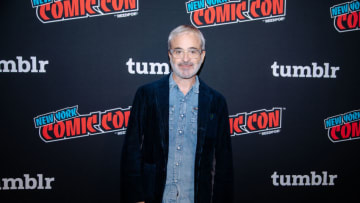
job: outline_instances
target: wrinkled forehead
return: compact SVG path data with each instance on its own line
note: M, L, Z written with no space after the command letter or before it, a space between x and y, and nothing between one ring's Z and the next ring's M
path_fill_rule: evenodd
M178 34L174 36L173 37L170 42L171 48L172 49L194 49L201 49L201 41L200 37L197 33L188 31L187 32L183 32Z

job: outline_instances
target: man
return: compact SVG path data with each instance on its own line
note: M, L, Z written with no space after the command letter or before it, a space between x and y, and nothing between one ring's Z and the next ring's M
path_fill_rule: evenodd
M233 193L233 176L232 155L227 106L224 97L206 85L203 81L198 78L197 74L205 58L205 40L201 32L193 26L183 25L176 28L170 33L168 41L168 53L173 73L151 84L140 87L136 93L132 108L123 148L122 161L122 195L124 202L144 202L148 203L155 202L199 203L222 202L231 202Z

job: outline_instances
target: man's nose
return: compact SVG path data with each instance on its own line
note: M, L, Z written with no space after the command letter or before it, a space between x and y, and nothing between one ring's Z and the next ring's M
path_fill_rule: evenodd
M183 60L185 61L189 61L190 59L189 54L186 50L184 53Z

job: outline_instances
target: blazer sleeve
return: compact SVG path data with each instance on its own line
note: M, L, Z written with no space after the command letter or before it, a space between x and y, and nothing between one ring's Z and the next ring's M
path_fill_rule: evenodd
M221 105L219 105L219 126L217 136L217 141L215 147L215 173L213 189L213 202L229 202L229 203L233 202L233 181L234 183L233 170L232 149L231 142L230 129L228 111L227 105L225 100L226 99L222 97L221 101Z
M144 198L142 182L142 159L141 148L143 141L143 133L144 123L143 121L145 112L144 97L143 91L140 87L136 93L133 103L129 119L129 121L125 137L122 151L121 162L121 192L122 202L130 203L144 201Z

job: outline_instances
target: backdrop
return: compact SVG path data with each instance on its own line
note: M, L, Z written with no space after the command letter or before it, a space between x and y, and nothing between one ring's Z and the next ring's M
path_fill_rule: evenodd
M357 197L360 178L357 157L360 142L359 79L359 55L360 1L352 1L236 0L147 1L143 0L36 0L18 1L2 0L0 4L0 82L1 92L0 107L1 113L0 132L0 202L120 202L120 162L121 150L134 95L139 86L156 80L169 73L167 50L167 38L170 31L180 24L192 24L202 31L206 39L207 54L200 76L206 83L223 94L228 103L235 171L235 202L286 202L315 200L331 202L347 202Z

